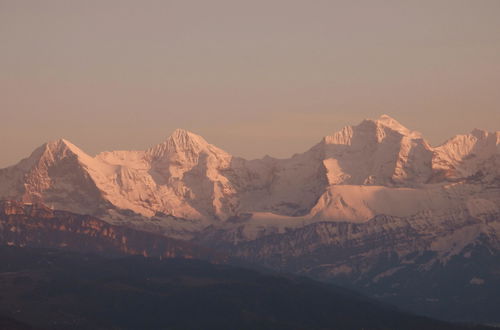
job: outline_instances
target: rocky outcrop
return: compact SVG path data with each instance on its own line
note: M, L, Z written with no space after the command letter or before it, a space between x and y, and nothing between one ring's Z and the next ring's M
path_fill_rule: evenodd
M145 232L122 226L113 225L89 215L81 215L69 212L53 210L40 203L24 203L12 201L1 201L0 206L0 244L24 247L59 248L83 252L91 252L109 255L140 255L159 258L191 258L206 259L219 262L226 260L223 255L190 243L169 238L162 235Z

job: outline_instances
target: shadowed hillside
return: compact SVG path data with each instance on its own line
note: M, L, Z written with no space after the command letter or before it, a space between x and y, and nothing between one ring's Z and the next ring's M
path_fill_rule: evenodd
M181 259L158 260L139 256L116 259L60 251L6 247L0 247L0 254L0 312L32 325L52 329L363 329L460 329L460 327L400 312L395 309L365 298L349 291L302 278L276 276L224 265L215 265L200 261Z

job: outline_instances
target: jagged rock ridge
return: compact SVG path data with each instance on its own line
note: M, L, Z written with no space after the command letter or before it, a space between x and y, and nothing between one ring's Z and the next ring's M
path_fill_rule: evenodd
M82 252L91 252L114 256L125 255L142 255L146 257L167 258L189 258L206 259L215 262L223 262L227 259L224 255L191 243L173 239L157 234L140 231L125 227L113 225L89 215L81 215L65 211L54 210L40 203L22 203L14 201L0 201L0 244L12 246L44 248L59 248Z

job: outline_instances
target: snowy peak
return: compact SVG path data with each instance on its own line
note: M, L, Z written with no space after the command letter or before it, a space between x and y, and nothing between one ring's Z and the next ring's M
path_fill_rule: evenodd
M380 125L381 125L392 129L398 131L409 132L410 130L401 124L395 119L385 114L383 114L377 119L373 121Z
M427 142L423 140L420 133L410 130L388 115L383 115L376 120L368 119L364 120L358 125L345 127L340 131L330 136L325 137L322 142L315 149L321 151L329 183L334 184L402 185L407 184L412 185L425 182L431 171L431 165L432 151Z
M410 139L423 139L420 133L407 128L391 117L385 114L376 119L366 119L356 126L347 126L332 135L324 137L323 142L327 144L334 144L347 145L360 144L364 145L373 142L380 143L387 137L395 134L402 137L406 137Z
M19 164L12 166L24 170L22 171L27 171L37 166L47 167L55 163L64 159L72 159L84 161L92 158L70 142L64 139L58 139L46 143L34 150L28 158L21 160Z
M63 138L61 138L59 139L53 140L46 143L47 148L53 149L57 148L72 149L76 149L81 150L69 141Z
M500 172L498 164L500 163L500 132L488 132L483 130L475 129L471 133L458 135L448 140L444 143L434 149L433 168L448 179L456 180L481 175L483 181L495 181L500 176Z
M417 139L422 137L420 133L409 129L401 124L393 118L389 116L384 114L377 119L373 120L368 119L363 121L358 127L362 127L367 125L369 126L374 125L377 131L377 135L380 140L388 133L385 131L391 131L396 132L402 135L413 139Z
M207 142L203 137L188 131L184 129L176 129L170 136L167 140L166 143L174 148L183 150L203 147L209 144Z
M225 220L242 213L267 212L289 216L306 216L314 208L318 214L328 214L325 210L336 205L345 209L340 199L325 195L334 185L383 186L390 188L420 188L429 184L447 184L454 182L494 183L500 181L499 132L493 133L477 130L465 135L459 135L437 148L430 147L418 133L406 128L390 116L384 115L374 120L365 120L357 125L344 127L341 131L329 136L308 151L288 159L266 158L252 161L236 158L206 141L203 137L183 129L177 129L162 143L145 151L110 151L91 157L66 139L60 139L46 143L17 165L0 171L0 198L52 202L56 207L81 212L88 212L118 209L129 210L147 217L163 214L208 223L212 220ZM361 209L356 207L351 214L359 214ZM319 201L325 201L322 205L314 206Z
M154 160L181 154L189 158L197 158L200 153L221 153L225 154L225 152L218 148L209 144L203 137L183 129L176 129L167 139L166 141L148 150L147 154Z
M80 158L87 159L92 157L89 156L79 148L67 140L61 138L53 141L48 142L41 147L44 155L55 160L61 159L70 156L74 156Z
M448 140L440 146L435 148L435 150L449 161L456 162L460 162L468 158L480 156L484 158L490 157L499 152L500 138L500 132L495 132L491 133L483 130L475 129L469 134L458 135Z
M15 200L21 200L27 202L46 202L59 208L81 212L95 212L104 202L101 197L101 193L96 186L91 174L94 170L96 161L70 142L64 139L59 139L47 143L36 149L30 156L16 165L0 171L0 197L9 197Z

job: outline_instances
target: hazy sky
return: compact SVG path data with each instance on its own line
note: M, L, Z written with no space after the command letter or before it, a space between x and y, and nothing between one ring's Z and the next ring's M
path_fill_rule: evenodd
M177 127L185 128L203 136L210 142L235 155L254 158L268 154L282 158L306 150L324 136L350 124L387 113L409 127L422 132L432 144L438 144L452 135L467 132L476 127L491 130L500 130L500 0L396 0L392 1L252 0L149 1L145 0L60 0L0 0L0 167L13 164L46 141L64 137L91 154L113 149L144 149L162 141Z

